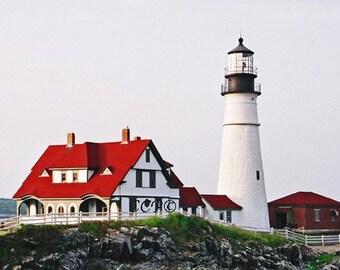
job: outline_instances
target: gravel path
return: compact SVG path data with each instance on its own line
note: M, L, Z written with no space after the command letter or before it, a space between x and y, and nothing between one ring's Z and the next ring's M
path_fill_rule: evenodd
M336 244L338 245L322 246L311 246L309 247L320 253L331 253L340 252L340 244Z

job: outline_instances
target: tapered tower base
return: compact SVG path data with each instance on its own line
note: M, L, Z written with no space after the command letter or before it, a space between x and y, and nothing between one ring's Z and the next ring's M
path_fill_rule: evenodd
M259 135L259 124L257 118L257 112L256 103L257 93L232 93L224 96L225 100L225 122L223 128L223 136L218 187L218 194L225 194L236 203L243 207L236 219L232 222L239 226L269 229L269 219L261 154L260 140Z

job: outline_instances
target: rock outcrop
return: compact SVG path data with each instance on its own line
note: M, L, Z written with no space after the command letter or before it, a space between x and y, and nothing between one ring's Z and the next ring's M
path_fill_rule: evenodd
M194 242L179 246L175 245L169 232L161 228L135 227L129 228L123 227L118 230L108 230L104 236L98 236L82 232L75 228L65 230L61 233L54 236L60 238L54 241L56 246L50 253L40 251L45 249L37 248L42 244L41 239L37 239L33 236L23 239L30 248L28 254L22 254L14 246L11 250L13 261L1 265L2 269L67 269L71 270L78 269L208 269L233 269L237 270L250 269L272 269L283 270L304 269L304 257L309 251L305 249L302 254L300 247L294 244L288 244L275 248L261 245L254 241L243 242L237 241L231 241L225 238L219 239L214 239L207 233L199 243ZM14 237L8 234L7 238Z

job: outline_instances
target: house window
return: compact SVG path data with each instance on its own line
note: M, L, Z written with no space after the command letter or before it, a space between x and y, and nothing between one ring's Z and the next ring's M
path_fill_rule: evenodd
M226 213L226 223L232 223L232 215L231 210L227 210Z
M140 170L136 170L136 187L142 187L142 171Z
M220 221L224 221L224 211L220 211L219 214L219 219Z
M256 179L259 180L260 180L260 171L256 171Z
M197 208L196 207L192 207L192 214L195 215L197 214Z
M156 176L155 171L150 171L150 178L149 187L152 188L156 188Z
M48 214L53 212L53 210L52 206L50 206L47 208L47 212Z
M146 161L148 164L150 161L150 149L146 149L145 151L145 155Z
M70 208L70 213L73 214L75 213L75 208L76 207L72 206Z
M187 212L188 211L187 207L182 207L183 211L183 212Z
M314 209L315 222L320 222L321 212L321 210L319 209Z
M61 182L66 182L66 172L61 172Z
M64 207L63 206L59 206L58 208L58 212L57 210L58 214L63 214L64 212Z
M73 182L77 182L78 180L78 172L73 172Z
M132 197L130 198L129 199L129 211L130 213L138 211L137 210L137 202L136 198Z
M156 171L150 171L136 170L136 187L152 188L156 188ZM148 179L146 178L147 174L149 174L149 178ZM143 173L144 175L144 184L143 181Z
M156 198L155 201L155 212L161 212L162 210L162 199L160 198Z
M336 221L336 216L337 218L338 213L335 209L331 209L331 214L330 212L331 216L331 221L334 222Z

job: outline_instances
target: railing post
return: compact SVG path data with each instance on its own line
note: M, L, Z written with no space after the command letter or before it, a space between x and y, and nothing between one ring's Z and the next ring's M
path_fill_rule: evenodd
M308 235L305 235L305 245L308 246Z
M340 233L339 235L339 244L340 242Z
M285 228L286 239L289 240L289 237L288 230L289 229Z
M321 235L322 245L323 247L324 245L324 235Z

